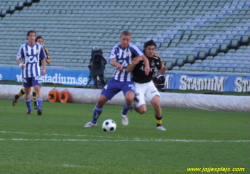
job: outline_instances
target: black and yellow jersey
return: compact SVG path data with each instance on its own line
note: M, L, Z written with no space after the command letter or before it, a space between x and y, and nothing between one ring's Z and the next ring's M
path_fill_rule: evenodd
M145 70L144 72L145 65L143 61L140 61L135 67L133 71L133 81L137 83L145 83L149 82L153 79L153 75L155 72L155 66L159 71L163 65L161 57L157 54L155 54L151 57L147 57L149 61L150 69L150 71L148 75L145 75ZM134 61L138 58L136 57L134 57L133 60Z
M44 50L46 54L46 59L51 59L49 53L48 49L45 47L43 47ZM40 58L39 65L41 66L42 65L41 60Z

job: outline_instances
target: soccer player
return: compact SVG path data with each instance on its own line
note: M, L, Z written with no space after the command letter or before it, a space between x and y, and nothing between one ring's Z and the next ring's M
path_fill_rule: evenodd
M45 60L47 64L50 64L51 62L51 60L48 49L47 48L43 46L44 40L42 36L37 36L35 41L41 45L42 45L44 50L45 50L46 55L46 59ZM25 94L25 88L22 88L18 94L14 96L13 105L14 107L17 103L19 98L20 97ZM33 93L32 91L34 104L34 109L37 109L36 94L34 87L33 89ZM40 58L39 64L41 67L41 60Z
M125 101L123 109L121 113L122 119L122 124L127 126L129 122L127 115L128 110L132 108L132 104L135 95L134 90L134 84L131 78L131 72L126 72L126 68L132 61L132 57L138 56L138 60L143 60L145 64L144 72L146 75L150 72L148 61L144 54L140 51L138 47L130 43L131 39L131 33L128 31L122 31L120 38L120 44L113 47L110 57L110 64L116 68L114 71L112 78L109 82L103 89L94 109L93 118L91 122L86 123L84 127L93 127L97 125L97 120L101 114L103 110L103 106L107 101L112 99L118 92L122 91L125 97Z
M153 77L155 66L158 70L157 74L160 75L160 74L164 74L167 69L167 67L163 66L162 63L161 57L157 54L155 54L156 46L157 48L156 43L152 40L148 41L144 44L144 52L149 62L150 66L150 70L149 74L144 74L143 70L145 66L141 60L138 64L137 61L138 57L133 58L134 63L127 66L127 71L129 72L133 71L133 80L135 84L136 98L140 101L134 101L135 107L135 111L136 111L141 114L143 114L147 111L146 105L145 98L152 103L153 106L155 111L155 116L157 125L156 129L159 130L165 131L166 130L162 125L162 112L160 104L160 95L158 91L153 82Z
M37 95L36 99L37 103L37 114L40 115L42 114L42 97L41 88L42 84L41 80L41 72L43 74L42 75L46 74L46 64L45 60L46 56L43 46L35 42L36 36L36 32L33 30L31 30L27 32L27 36L28 42L22 45L21 46L18 52L16 60L17 64L21 67L22 71L22 76L23 86L25 89L25 101L28 109L27 114L31 114L32 112L31 101L31 97L30 93L31 91L31 87L33 86ZM41 58L41 63L43 67L42 72L40 70L40 68L39 61Z

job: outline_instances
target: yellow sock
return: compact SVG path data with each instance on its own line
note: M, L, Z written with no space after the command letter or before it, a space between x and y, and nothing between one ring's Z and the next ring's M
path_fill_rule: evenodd
M162 122L162 116L155 116L157 125L158 126L156 127L161 126Z
M33 91L33 101L36 102L36 93L34 88Z
M19 98L20 97L25 94L25 88L22 88L18 94Z

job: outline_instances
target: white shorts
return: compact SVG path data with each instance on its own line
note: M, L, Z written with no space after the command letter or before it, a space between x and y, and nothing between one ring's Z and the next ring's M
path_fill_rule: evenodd
M152 98L157 95L160 96L160 94L154 84L153 81L149 81L151 82L140 84L135 82L135 86L136 96L138 100L139 98L139 102L134 101L136 102L135 103L136 107L138 107L144 104L146 104L145 97L148 102L151 102Z

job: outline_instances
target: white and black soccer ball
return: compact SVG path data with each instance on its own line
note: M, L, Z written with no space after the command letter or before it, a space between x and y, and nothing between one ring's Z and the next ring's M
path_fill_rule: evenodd
M106 132L114 132L116 129L116 125L115 121L111 120L112 119L108 119L104 121L102 125L102 129Z

